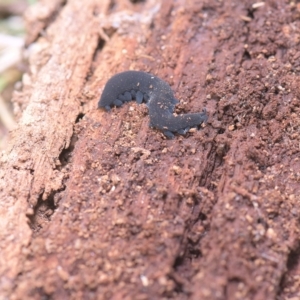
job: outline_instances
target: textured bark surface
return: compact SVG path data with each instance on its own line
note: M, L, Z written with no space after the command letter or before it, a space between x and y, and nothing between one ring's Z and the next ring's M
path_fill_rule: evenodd
M123 1L70 0L66 1L42 1L26 13L29 33L27 38L30 72L24 75L22 91L16 92L14 99L20 127L12 133L9 149L1 156L0 183L0 299L277 299L296 299L300 298L299 192L300 184L299 137L300 59L300 5L290 1L200 1L169 0ZM169 82L180 102L176 112L199 112L206 106L210 120L205 128L168 140L159 132L148 127L149 119L146 106L130 103L109 113L96 109L98 99L107 80L114 74L126 70L148 71Z

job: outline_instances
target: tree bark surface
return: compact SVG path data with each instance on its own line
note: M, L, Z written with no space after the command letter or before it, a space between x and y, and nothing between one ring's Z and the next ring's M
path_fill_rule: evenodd
M15 92L14 103L19 126L11 135L9 147L1 157L0 180L0 299L262 299L298 299L300 295L299 195L300 185L299 137L300 59L300 5L290 1L200 1L63 0L49 1L43 0L25 13L28 28L27 47L29 70L23 77L23 90ZM208 124L199 130L191 130L187 135L168 140L159 132L149 127L148 107L131 102L108 113L97 109L97 103L107 80L116 73L128 70L142 70L156 75L169 83L179 101L175 113L200 112L206 106L209 116Z

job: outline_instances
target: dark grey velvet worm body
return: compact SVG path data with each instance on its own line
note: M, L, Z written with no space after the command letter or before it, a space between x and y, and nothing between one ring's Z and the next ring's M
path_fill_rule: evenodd
M115 75L107 81L104 89L98 104L98 108L104 108L109 111L112 106L120 106L124 103L135 99L139 103L145 102L149 109L150 122L150 126L160 130L168 137L173 137L173 133L185 134L190 128L199 126L201 123L206 122L208 117L205 110L200 113L185 114L174 116L173 114L175 106L178 102L174 97L173 92L168 83L151 74L139 71L127 71Z

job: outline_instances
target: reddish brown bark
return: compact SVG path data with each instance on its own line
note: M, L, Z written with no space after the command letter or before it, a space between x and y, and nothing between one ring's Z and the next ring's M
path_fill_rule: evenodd
M285 299L299 296L299 165L299 40L300 5L282 0L254 4L247 1L147 1L143 2L117 1L74 0L65 2L42 3L26 16L29 23L30 73L25 76L23 90L14 97L20 112L19 128L12 134L10 147L1 159L0 296L12 299L40 299L45 296L54 299L160 299ZM167 141L162 134L148 127L149 118L146 107L132 103L108 113L96 109L99 96L106 81L114 74L128 69L149 71L170 83L180 103L176 112L197 112L206 106L210 120L205 128ZM45 17L38 18L42 9Z

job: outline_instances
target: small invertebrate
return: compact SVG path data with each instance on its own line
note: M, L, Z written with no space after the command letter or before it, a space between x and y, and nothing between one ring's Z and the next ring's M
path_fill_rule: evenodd
M206 109L199 113L193 113L178 115L173 115L175 106L179 101L175 98L172 90L168 83L151 74L140 71L124 71L126 72L119 73L110 78L106 84L97 107L106 109L109 112L112 106L120 107L125 103L134 100L139 104L144 102L147 106L149 110L150 122L150 127L152 127L162 131L166 137L173 138L175 133L184 135L190 128L197 127L208 120Z

